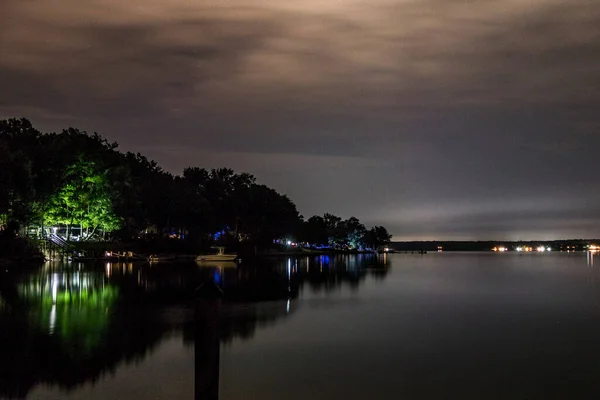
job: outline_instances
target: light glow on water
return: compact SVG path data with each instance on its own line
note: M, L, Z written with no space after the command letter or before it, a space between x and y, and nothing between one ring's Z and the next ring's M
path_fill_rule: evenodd
M49 321L49 333L51 336L54 332L56 324L56 306L57 305L53 304L50 314Z
M194 278L198 273L216 282L218 270L225 297L230 289L245 295L260 295L272 289L272 296L255 300L235 296L221 305L219 366L220 398L245 399L250 392L257 398L279 398L283 392L289 400L344 398L437 398L451 390L460 398L475 398L484 391L495 390L500 398L518 398L521 390L534 391L544 397L574 398L580 393L593 393L600 346L600 270L593 269L595 252L585 253L554 252L540 257L525 257L517 252L494 256L488 252L474 253L433 252L424 256L406 254L331 256L322 272L316 265L326 257L283 258L270 261L274 267L239 264L231 269L199 269L194 266L136 266L131 275L127 264L113 264L111 277L106 277L106 266L43 272L25 279L18 294L29 302L33 318L23 316L27 329L22 342L0 344L3 356L0 361L18 369L24 354L30 354L26 368L16 371L15 384L25 385L25 379L33 377L33 386L26 389L32 398L103 399L110 390L111 397L128 398L154 384L159 370L161 388L152 398L169 399L178 393L194 393L193 374L201 369L194 359L195 336L198 324L182 290L197 288ZM93 363L101 368L85 372L80 385L65 392L57 379L41 385L34 376L67 377L81 373L81 363ZM43 354L31 355L28 349L46 347L50 335L53 345ZM123 292L120 302L114 301L121 285L137 290ZM81 283L73 295L66 294L76 281ZM56 359L58 363L36 361L35 357ZM467 374L474 385L460 385ZM136 285L140 273L147 285Z

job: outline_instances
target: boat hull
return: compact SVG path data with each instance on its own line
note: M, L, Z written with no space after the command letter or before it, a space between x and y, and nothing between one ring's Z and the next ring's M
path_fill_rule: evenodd
M199 261L195 263L197 264L196 265L201 268L218 269L233 269L237 267L238 263L234 261Z
M199 255L196 259L197 262L205 262L224 261L233 261L237 258L237 254L221 254L219 255Z

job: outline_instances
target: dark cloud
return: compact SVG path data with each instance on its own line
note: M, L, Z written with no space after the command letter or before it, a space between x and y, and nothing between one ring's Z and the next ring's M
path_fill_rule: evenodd
M100 132L128 149L145 152L176 173L188 165L214 166L227 165L254 173L263 181L290 195L306 215L330 211L347 216L354 214L366 222L386 224L400 238L451 238L599 236L600 207L600 191L596 186L600 126L595 112L600 102L600 8L596 1L530 0L481 1L447 0L308 1L295 3L265 0L199 1L48 1L7 3L0 31L0 115L5 116L26 115L43 128L54 131L70 124Z

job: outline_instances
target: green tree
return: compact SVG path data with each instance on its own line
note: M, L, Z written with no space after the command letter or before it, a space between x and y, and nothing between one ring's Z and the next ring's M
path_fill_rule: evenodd
M342 221L341 225L345 236L345 244L353 248L360 248L364 245L363 239L366 232L367 231L365 227L358 219L354 217L350 217L348 220Z
M69 167L65 174L64 184L50 200L44 214L44 223L52 225L67 225L67 238L70 239L72 228L78 225L82 229L87 229L86 238L92 237L98 228L105 232L112 232L120 227L120 218L114 213L106 171L99 171L95 163L91 161L87 161L80 158L77 162Z

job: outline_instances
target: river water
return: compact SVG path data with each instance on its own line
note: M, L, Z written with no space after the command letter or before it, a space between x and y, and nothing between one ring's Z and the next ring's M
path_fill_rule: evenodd
M373 399L599 398L600 390L600 258L590 253L432 253L424 255L398 254L383 256L329 256L273 259L255 263L201 265L191 264L49 264L36 269L13 268L0 274L0 398L57 399ZM195 289L213 282L223 290L223 301L196 302ZM213 342L197 332L213 333L219 337ZM213 307L200 313L199 307Z

